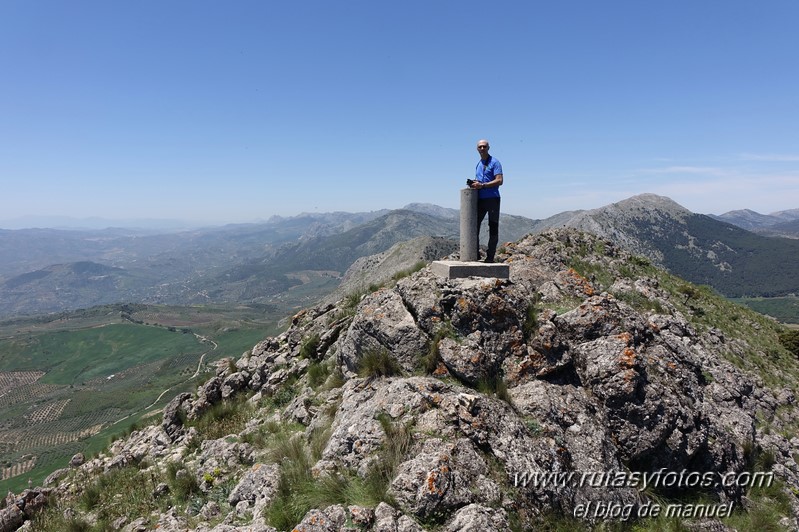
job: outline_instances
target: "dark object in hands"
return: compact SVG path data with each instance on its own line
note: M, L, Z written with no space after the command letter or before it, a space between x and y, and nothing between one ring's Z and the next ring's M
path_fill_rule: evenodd
M469 179L467 179L466 182L467 186L471 188L472 186L475 182L475 180Z

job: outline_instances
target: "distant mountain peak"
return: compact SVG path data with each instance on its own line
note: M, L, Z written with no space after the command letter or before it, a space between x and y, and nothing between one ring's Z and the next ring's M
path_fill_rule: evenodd
M750 209L737 209L739 210L734 210L726 212L721 216L731 215L735 215L758 216L765 216L758 212Z
M429 215L441 218L457 218L460 212L456 209L445 208L434 204L426 203L409 203L401 209Z
M770 216L779 218L784 221L790 221L799 220L799 208L795 209L791 209L770 213Z
M657 195L652 193L642 193L612 204L596 210L615 208L630 211L644 209L654 211L661 211L678 217L682 217L693 214L691 211L676 202L669 197Z
M658 262L662 259L657 253L653 253L650 247L641 243L632 228L644 224L657 225L663 223L682 223L694 213L667 197L647 193L633 196L624 200L591 210L578 212L566 220L560 219L551 224L545 220L540 227L554 227L559 225L575 228L608 238L620 243L637 252L646 254Z
M741 209L727 212L719 216L713 216L714 218L737 226L747 230L768 234L771 228L779 224L787 222L791 222L799 219L799 209L790 210L777 212L767 215L748 209Z

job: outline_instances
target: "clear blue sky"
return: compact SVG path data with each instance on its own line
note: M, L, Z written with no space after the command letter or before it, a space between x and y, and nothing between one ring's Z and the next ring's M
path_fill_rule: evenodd
M0 17L0 221L27 215L121 218L169 218L216 223L243 222L309 211L368 211L422 201L457 208L460 189L477 162L476 140L487 137L504 168L503 211L540 219L565 210L595 208L645 191L666 195L695 212L718 214L743 207L765 213L799 207L799 2L793 0L545 1L211 1L1 0Z

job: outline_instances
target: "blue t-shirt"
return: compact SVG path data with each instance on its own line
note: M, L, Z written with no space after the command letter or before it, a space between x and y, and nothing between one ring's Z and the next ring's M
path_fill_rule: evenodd
M489 156L488 160L484 162L481 158L477 163L475 175L476 180L482 183L487 183L493 181L496 175L503 174L501 163L494 156ZM490 187L478 190L478 199L493 198L500 198L499 187Z

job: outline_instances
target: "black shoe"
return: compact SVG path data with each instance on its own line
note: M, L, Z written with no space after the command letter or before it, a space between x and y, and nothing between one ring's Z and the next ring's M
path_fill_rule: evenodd
M492 258L488 258L488 257L483 260L484 263L494 263L494 259Z

